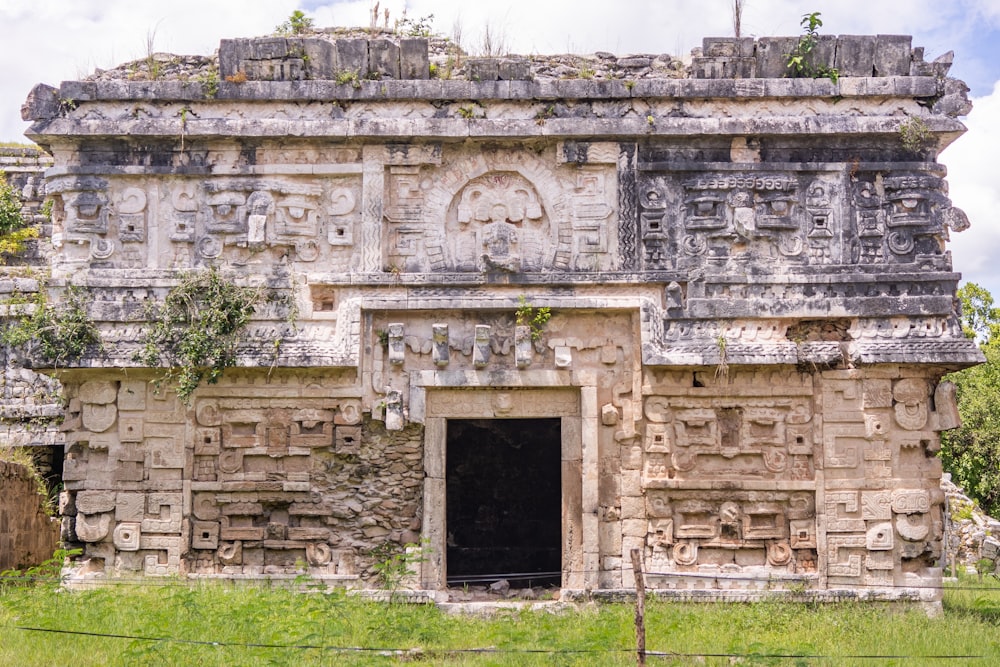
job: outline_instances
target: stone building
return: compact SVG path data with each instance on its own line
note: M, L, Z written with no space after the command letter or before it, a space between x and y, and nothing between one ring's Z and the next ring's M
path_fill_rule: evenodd
M170 80L101 80L36 86L24 107L30 137L53 154L45 185L55 203L51 295L79 285L105 345L59 373L67 399L64 534L85 546L86 572L117 576L182 574L245 577L307 574L348 585L368 585L380 545L424 542L413 586L428 591L503 577L558 584L566 593L612 591L632 586L631 549L642 549L650 588L719 598L787 587L823 595L937 598L942 534L939 432L957 425L954 390L941 375L981 360L958 326L947 235L969 223L950 202L938 153L964 131L956 116L969 112L964 83L947 78L948 56L929 63L906 36L829 38L813 55L839 69L839 80L783 78L794 38L708 39L687 71L662 58L601 55L578 79L544 77L538 59L465 60L457 79L420 39L316 36L222 41L217 72ZM280 296L259 306L233 369L196 391L189 404L150 383L159 372L135 362L148 302L160 302L185 274L213 267L238 284L263 286Z
M36 373L26 366L20 352L0 345L0 448L31 446L36 464L52 490L57 486L61 478L63 443L56 424L63 414L59 396L59 383L50 377ZM10 189L20 203L22 220L40 229L39 238L26 240L22 251L15 256L0 258L0 324L4 326L23 312L21 305L12 305L31 300L37 295L49 260L51 226L42 207L44 196L43 172L52 165L52 160L38 149L25 146L0 146L0 183ZM15 531L16 527L13 521L8 530ZM30 535L19 539L31 540Z

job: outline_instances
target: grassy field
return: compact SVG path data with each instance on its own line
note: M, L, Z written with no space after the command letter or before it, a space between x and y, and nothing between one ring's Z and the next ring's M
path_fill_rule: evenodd
M51 585L0 587L0 665L199 665L378 665L401 664L456 665L635 665L632 606L623 604L581 605L576 611L512 611L485 618L448 615L431 606L370 603L340 593L298 594L283 590L216 584L191 587L179 580L156 586L121 585L81 592L58 591ZM947 590L944 615L930 619L922 610L898 605L760 603L703 605L647 602L647 649L676 655L648 657L649 665L1000 665L1000 584L963 579L960 587L985 590ZM931 656L978 656L963 659Z

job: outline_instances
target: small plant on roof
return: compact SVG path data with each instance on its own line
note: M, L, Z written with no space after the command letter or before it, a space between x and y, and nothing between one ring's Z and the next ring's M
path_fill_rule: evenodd
M431 14L415 19L407 17L404 10L403 17L395 23L395 32L400 35L411 37L431 37L433 33L432 25L435 14Z
M806 78L828 78L835 84L839 78L839 71L835 68L825 65L818 65L814 63L815 56L814 52L819 42L818 28L823 25L819 11L803 15L800 23L804 30L804 34L799 39L792 52L785 55L790 76Z
M296 10L291 13L288 19L276 27L275 33L280 36L302 35L313 27L314 21L311 17L307 17L301 10Z

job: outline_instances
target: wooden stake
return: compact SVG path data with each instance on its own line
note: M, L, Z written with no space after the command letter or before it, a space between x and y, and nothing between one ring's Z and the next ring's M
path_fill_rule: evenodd
M636 633L637 663L639 667L644 667L646 663L645 632L644 620L645 606L645 590L640 549L635 548L631 550L631 558L633 566L636 591L636 606L635 619Z

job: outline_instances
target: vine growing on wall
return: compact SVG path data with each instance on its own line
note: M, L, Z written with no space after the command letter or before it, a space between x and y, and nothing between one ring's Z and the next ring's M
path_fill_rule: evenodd
M187 274L168 293L163 302L149 306L147 317L151 323L144 336L143 346L132 359L151 367L166 367L157 383L170 385L186 404L203 379L210 384L218 382L227 367L235 366L237 345L261 298L261 289L241 287L221 276L216 268L206 271Z
M907 151L914 153L918 153L923 150L932 146L934 142L934 137L927 125L920 117L910 117L900 124L898 131L900 142Z
M87 353L102 350L102 341L99 331L87 312L87 304L90 299L82 288L72 286L67 288L60 303L52 304L47 301L43 292L39 292L31 299L15 299L9 302L8 306L21 306L32 312L9 324L0 335L0 341L9 346L25 350L57 368L64 367L80 359Z
M515 312L515 321L517 325L525 325L531 328L531 340L536 341L540 339L546 325L551 317L551 311L549 307L541 307L537 308L533 307L524 295L519 295L518 300L518 307Z

